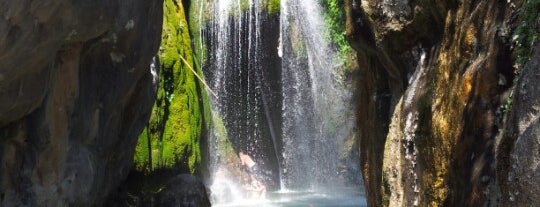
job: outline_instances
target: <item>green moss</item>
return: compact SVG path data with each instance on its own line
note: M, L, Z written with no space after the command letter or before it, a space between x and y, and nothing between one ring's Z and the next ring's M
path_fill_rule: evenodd
M201 34L202 29L206 28L209 24L213 14L213 2L206 0L200 0L196 1L192 1L190 5L189 14L189 25L192 37L192 41L194 48L194 53L196 57L195 61L199 66L204 65L208 57L208 52L207 45L203 41ZM261 4L261 9L269 14L277 14L280 10L280 0L264 0ZM246 12L249 8L249 0L240 0L240 7L241 11ZM237 12L232 11L238 11L238 8L231 8L231 15L237 15Z
M275 14L279 12L280 10L280 0L267 0L266 3L266 8L268 13L271 14Z
M213 116L213 120L215 133L217 140L218 144L216 145L219 146L218 150L220 155L231 155L235 156L235 152L231 142L230 141L227 135L227 131L225 126L221 117L217 116Z
M280 0L262 0L261 4L260 4L262 8L259 8L263 11L265 11L269 14L277 14L280 10ZM241 9L242 11L246 11L250 8L249 4L249 0L241 0L240 5L241 5Z
M196 1L192 1L190 5L189 14L189 23L190 31L192 36L192 40L194 55L197 58L193 60L196 66L196 69L200 69L206 62L208 58L208 46L204 42L203 32L202 30L206 29L211 22L210 21L213 17L213 2L209 0L200 0ZM202 75L202 72L198 74Z
M207 57L207 48L205 44L203 44L203 39L201 35L202 33L202 28L204 28L207 23L206 19L208 19L208 14L206 14L205 10L201 11L201 7L206 8L210 5L205 5L206 1L193 1L190 5L189 21L190 33L191 31L194 53L195 57L198 57L194 60L198 69L202 67L199 67L206 62Z
M139 140L135 150L135 154L134 158L135 166L136 169L145 169L149 167L149 161L148 163L149 158L148 141L147 143L148 137L148 128L145 128L139 137Z
M158 168L176 168L187 169L192 173L198 172L201 160L201 155L199 141L201 136L203 124L203 111L200 107L201 105L199 97L204 97L203 90L199 89L198 81L188 65L196 67L191 46L191 40L183 6L179 0L164 0L164 19L162 39L159 55L161 62L159 87L156 102L148 126L140 136L135 155L135 166L137 170L148 172ZM181 57L185 58L186 62L182 61ZM199 68L195 69L200 72Z
M250 5L249 4L249 0L240 0L240 7L241 11L245 11L249 9Z

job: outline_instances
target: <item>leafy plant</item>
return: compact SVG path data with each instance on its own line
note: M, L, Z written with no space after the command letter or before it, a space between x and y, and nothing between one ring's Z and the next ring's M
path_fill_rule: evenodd
M530 58L532 50L533 43L537 41L540 37L535 27L536 21L538 18L538 11L540 11L540 0L526 0L520 10L522 22L517 28L514 33L513 37L513 41L516 47L515 49L516 61L518 67L522 67Z
M346 31L345 24L346 20L344 8L345 8L343 0L319 0L325 12L324 17L325 22L329 29L329 33L327 35L327 39L333 43L336 47L338 51L339 57L348 65L349 65L348 61L351 61L350 56L352 53L352 49L350 45L346 39Z

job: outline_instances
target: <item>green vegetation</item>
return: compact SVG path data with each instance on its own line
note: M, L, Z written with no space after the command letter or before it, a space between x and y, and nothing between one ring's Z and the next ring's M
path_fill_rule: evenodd
M517 85L522 67L529 61L531 56L534 43L540 39L540 34L537 32L535 27L536 21L539 17L538 12L540 9L540 0L526 0L523 4L519 11L520 15L521 24L515 29L512 40L515 46L514 53L515 60L517 68L513 82L512 88ZM513 101L513 91L508 98L503 104L502 108L504 115L508 112L512 106Z
M201 37L201 30L208 26L209 22L212 18L213 12L213 2L209 0L202 0L198 1L192 1L190 5L189 12L189 25L192 36L195 57L199 57L195 61L199 68L206 61L208 57L207 45L203 41L203 37ZM280 0L264 0L261 4L261 9L269 14L275 14L279 13L280 9ZM249 0L240 0L240 6L242 11L245 11L249 9ZM232 7L232 11L239 10Z
M345 9L344 0L319 0L324 10L324 20L329 29L329 31L327 35L327 39L333 43L337 49L339 56L345 63L346 67L350 67L354 60L353 51L350 45L346 39L346 31L345 24L346 20L344 7Z
M202 0L200 1L194 1L190 4L189 13L189 27L192 37L192 41L194 53L195 57L198 57L194 60L198 69L202 67L201 66L207 58L207 48L206 44L203 44L203 37L201 36L202 32L202 28L204 28L207 23L207 19L209 19L209 12L204 8L208 8L212 5L207 2ZM202 11L201 12L201 7L206 10Z
M269 14L275 14L279 12L280 10L280 0L263 0L260 5L261 7L260 9L267 12ZM239 5L240 7L240 11L246 11L250 9L250 1L248 0L240 0L240 4ZM238 11L238 7L234 7L230 10L233 15L237 15L238 13L234 11Z
M231 155L233 160L236 155L236 154L231 142L230 141L227 134L227 130L225 126L221 117L217 116L213 116L213 121L214 127L213 129L215 133L216 139L217 137L218 154L224 156L226 160L222 160L223 162L227 160L231 158Z
M280 10L280 0L267 0L265 4L266 6L266 8L269 14L275 14L279 12Z
M513 103L513 99L511 95L503 104L502 106L503 114L507 114L510 110L511 107Z
M536 20L538 19L538 11L540 11L540 0L526 0L520 10L522 23L518 26L514 34L513 39L514 43L516 46L515 52L516 58L516 62L518 65L518 67L522 67L530 58L532 50L533 43L537 41L540 37L535 27Z
M139 138L134 159L136 170L150 172L157 169L177 168L188 170L192 173L196 173L199 169L201 158L199 140L201 136L203 124L203 110L199 107L207 105L207 98L200 86L197 79L189 67L195 66L188 26L181 1L177 0L165 0L164 5L164 20L161 46L159 52L159 57L161 61L159 80L159 87L156 100L149 123ZM200 75L200 68L196 67ZM182 56L186 61L185 63L181 58Z
M249 4L249 0L240 0L240 7L241 11L245 11L249 9L250 5ZM233 8L233 11L237 10L237 8Z

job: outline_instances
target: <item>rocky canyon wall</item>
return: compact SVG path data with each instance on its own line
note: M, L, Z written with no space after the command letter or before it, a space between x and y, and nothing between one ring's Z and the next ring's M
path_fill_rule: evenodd
M108 194L125 178L132 164L136 138L148 119L155 95L155 83L149 67L152 57L157 51L160 40L163 10L161 1L128 1L120 0L78 1L56 0L32 1L7 0L0 3L0 206L99 206Z
M538 184L540 180L540 124L539 120L540 114L540 85L538 84L540 80L540 44L537 42L532 49L533 54L521 72L519 81L515 87L512 107L508 117L506 130L499 144L499 156L497 168L497 179L500 190L500 206L528 206L537 205L540 198L540 188ZM539 32L540 24L536 24L536 31Z
M538 96L538 47L533 54L529 46L538 39L538 1L440 1L346 0L347 26L347 38L358 53L360 69L358 125L360 130L361 162L370 206L529 206L537 200L538 190L536 186L538 175ZM520 29L523 25L528 28L523 33Z

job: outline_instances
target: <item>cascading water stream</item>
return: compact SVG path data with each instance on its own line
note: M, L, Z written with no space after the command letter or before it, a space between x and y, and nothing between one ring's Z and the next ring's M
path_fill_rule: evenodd
M339 177L338 158L340 145L352 132L352 119L347 120L339 117L345 117L352 113L352 107L350 107L350 93L340 81L341 77L337 76L336 72L341 68L335 51L326 40L327 29L324 24L322 12L317 0L283 0L282 4L281 25L282 49L283 117L284 160L285 182L287 187L298 188L316 188L320 186L326 186L330 183L337 183ZM348 133L338 134L342 131Z
M228 179L236 179L235 183L242 184L241 172L232 160L240 150L252 156L265 174L269 189L279 184L279 155L277 143L281 134L278 124L281 123L280 117L281 99L280 86L275 84L276 75L268 71L280 71L279 56L263 54L263 43L272 42L277 42L277 35L274 41L271 35L262 35L263 22L268 23L269 17L259 11L262 6L262 0L215 0L210 2L202 1L200 8L199 17L211 19L201 33L204 45L207 49L208 59L203 61L203 70L208 81L217 93L217 98L212 99L212 108L214 116L224 125L214 123L215 127L209 139L209 150L217 153L210 155L210 172L214 178L217 172L228 171L219 175L230 175ZM234 150L224 150L224 145L230 145Z
M294 198L311 199L326 199L325 194L317 194L324 188L340 188L351 182L343 175L351 163L358 163L358 156L350 156L345 143L354 138L354 111L350 89L340 74L344 67L336 51L327 40L327 29L323 20L323 12L317 0L281 0L280 13L270 14L266 11L268 0L206 0L200 2L198 17L202 25L200 33L202 41L200 45L204 73L213 90L217 92L217 98L211 99L214 125L209 138L211 188L214 204L233 202L250 197L242 190L246 179L237 160L237 152L246 151L257 163L269 191L290 189L295 192L309 190L310 194L291 194ZM290 197L270 193L269 197L274 198L274 203L287 203ZM349 200L355 204L361 203L361 194L357 199ZM360 178L360 171L347 172ZM349 198L340 198L343 202Z

